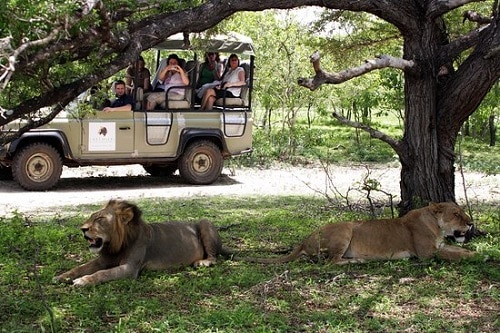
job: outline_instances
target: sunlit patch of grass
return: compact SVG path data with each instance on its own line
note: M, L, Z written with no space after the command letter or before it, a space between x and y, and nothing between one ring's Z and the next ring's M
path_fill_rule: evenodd
M459 149L456 150L461 153L461 160L464 167L470 170L482 172L489 174L500 174L500 145L490 146L485 142L471 138L465 137L460 143Z
M357 130L347 126L342 126L328 118L316 120L309 126L305 120L300 118L293 128L278 126L270 128L255 128L253 136L253 153L231 159L231 164L250 166L268 166L278 162L283 162L295 165L306 165L315 164L319 161L344 165L355 162L376 163L393 163L398 161L398 157L395 151L387 144L380 140L371 138L369 134L361 130ZM487 142L470 137L459 138L455 148L457 157L456 162L457 168L460 164L468 170L496 174L500 174L500 145L490 146ZM397 140L402 138L403 133L398 119L392 115L383 117L374 117L372 126Z

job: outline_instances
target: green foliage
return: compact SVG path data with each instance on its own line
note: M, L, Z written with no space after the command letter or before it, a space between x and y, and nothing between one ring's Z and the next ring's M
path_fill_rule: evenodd
M78 227L91 212L100 208L100 204L68 207L51 216L1 218L0 251L0 332L9 332L252 332L323 331L333 332L398 331L405 329L419 331L495 331L499 324L495 308L500 300L500 295L494 286L499 277L499 211L491 206L474 206L475 220L479 228L490 233L487 237L476 238L468 247L490 257L489 261L472 260L460 263L449 263L436 260L418 261L406 260L334 267L323 262L316 263L303 259L288 264L264 265L222 260L213 267L200 269L186 268L164 272L145 271L138 279L113 281L93 287L79 288L51 283L53 276L93 257L90 253ZM269 251L287 249L295 245L312 231L325 223L365 218L368 214L330 208L323 199L307 197L251 197L232 199L221 197L186 199L151 199L138 202L146 221L180 220L187 221L208 218L219 226L231 226L220 231L224 244L246 254L271 255Z
M498 145L492 147L484 143L483 141L472 138L464 138L461 148L462 153L461 160L463 166L467 169L486 173L487 174L500 174L500 146Z
M484 140L485 142L489 142L491 134L489 127L489 117L495 117L495 125L497 133L498 131L498 120L500 116L500 109L498 101L500 100L500 80L493 87L483 100L477 111L470 117L466 124L468 131L467 135Z

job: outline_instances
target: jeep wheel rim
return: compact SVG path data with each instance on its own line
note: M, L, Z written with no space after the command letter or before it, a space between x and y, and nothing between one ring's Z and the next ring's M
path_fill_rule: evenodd
M26 164L26 174L32 181L37 182L43 182L50 178L54 167L49 156L45 154L40 153L34 155L30 157Z
M195 155L192 165L194 171L198 173L204 173L210 170L212 163L211 158L209 155L202 153Z

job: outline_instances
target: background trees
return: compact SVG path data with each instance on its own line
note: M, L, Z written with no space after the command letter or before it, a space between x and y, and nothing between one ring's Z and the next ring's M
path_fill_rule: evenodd
M33 120L26 129L48 121L81 92L126 66L141 52L170 35L179 32L198 32L214 26L234 13L242 11L258 11L269 8L292 8L303 5L317 5L330 9L321 22L335 22L344 28L347 37L329 34L335 38L309 37L309 43L325 49L321 52L323 67L316 67L315 77L302 79L300 84L314 90L324 84L340 84L344 87L352 79L357 89L341 91L347 98L335 97L336 117L339 121L364 130L387 143L398 155L402 165L401 181L402 211L431 200L436 201L454 200L454 148L460 128L498 81L500 70L498 1L457 0L441 1L396 0L380 1L319 0L221 1L98 1L90 0L68 4L64 1L41 1L34 4L27 1L10 0L0 15L2 66L1 81L10 83L2 87L0 125L29 114ZM296 45L302 35L289 25L282 43L269 42L271 52L278 53L282 76L271 84L280 95L261 95L266 117L278 108L283 108L286 124L293 126L298 103L307 109L317 103L317 110L329 110L328 100L298 91L289 80L311 69L295 57L303 50ZM373 110L385 109L398 113L402 104L404 127L403 137L391 137L365 122ZM351 120L337 108L359 111L362 116ZM33 118L34 113L45 107L52 107L45 117ZM404 102L397 94L399 85L404 85ZM324 57L334 50L342 50L339 57ZM359 76L379 72L379 76ZM371 80L381 81L376 88ZM3 137L0 141L8 141L13 137ZM332 66L329 62L330 58L337 60ZM367 61L360 65L359 58Z

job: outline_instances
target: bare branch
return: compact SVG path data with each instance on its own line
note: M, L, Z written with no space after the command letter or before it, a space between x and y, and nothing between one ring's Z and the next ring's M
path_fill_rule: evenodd
M81 12L83 16L84 16L90 13L90 12L99 2L99 5L101 5L101 1L99 0L85 0L81 8Z
M7 53L0 54L1 57L7 58L8 66L2 66L0 74L0 95L6 87L16 69L16 65L19 56L29 48L40 46L47 45L52 41L57 39L63 29L68 29L77 22L84 16L90 13L93 8L101 7L101 0L85 0L77 16L77 19L72 19L71 25L66 17L63 22L56 24L55 28L45 37L37 40L27 41L22 44L16 49L12 51L11 42L11 37L3 38L0 43L1 47L0 51L7 51ZM5 110L2 109L2 115ZM48 54L50 53L46 52L44 53Z
M463 13L463 21L464 23L467 19L468 20L472 22L478 23L478 25L483 25L488 24L492 22L492 19L489 17L485 17L479 14L474 11L467 11Z
M427 12L427 17L436 17L440 16L457 8L473 2L482 2L485 0L444 0L446 1L440 0L435 0L430 3Z
M314 70L316 74L313 78L298 78L298 85L308 88L313 91L323 84L325 83L332 84L339 84L377 69L386 68L395 68L403 70L407 70L415 66L415 62L411 60L407 60L387 55L382 55L378 56L374 59L366 60L363 65L345 70L337 73L328 73L321 69L320 64L320 55L318 50L311 55L310 60L312 62Z
M0 73L0 95L6 87L11 77L15 70L15 64L20 54L30 47L36 46L45 45L56 38L60 31L57 27L49 35L44 38L38 40L32 41L27 42L23 44L15 50L12 53L8 58L8 66L2 66L2 73Z
M337 113L338 112L333 112L332 115L335 118L341 123L347 125L351 127L357 128L369 133L372 138L375 138L387 143L397 152L400 152L401 142L380 131L373 128L367 125L354 121L352 121Z

